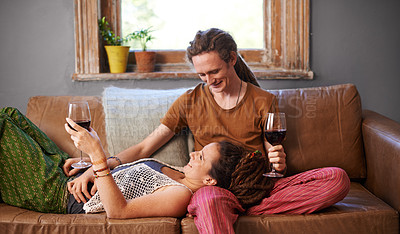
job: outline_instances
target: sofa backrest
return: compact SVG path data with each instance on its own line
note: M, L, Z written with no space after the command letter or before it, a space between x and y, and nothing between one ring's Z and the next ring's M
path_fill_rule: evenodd
M277 90L268 90L272 93L277 96L280 111L286 113L287 117L287 136L285 142L283 143L287 157L288 173L289 175L315 168L333 166L339 167L345 170L348 174L350 178L366 178L366 169L361 130L362 116L361 100L355 85L349 84L323 87Z
M350 178L366 178L366 170L361 130L361 103L359 94L355 86L350 84L323 87L277 90L268 90L277 96L280 111L287 113L287 137L283 144L287 155L288 174L291 175L311 169L321 167L336 166L344 169L348 174ZM27 111L27 116L37 125L64 151L73 157L79 157L79 153L64 129L65 118L67 114L67 105L70 100L88 100L91 109L92 121L92 126L97 132L108 155L108 147L106 135L105 118L101 97L37 96L29 100ZM176 164L170 161L172 157L168 156L167 162L174 165L183 164L182 157L188 157L182 154ZM150 123L153 128L155 123ZM132 128L136 126L126 126ZM175 149L176 144L172 144Z
M91 115L91 125L97 132L99 136L107 155L108 153L105 129L104 114L101 98L93 96L36 96L30 98L28 103L26 116L44 132L52 140L60 147L60 149L67 153L72 157L80 157L80 151L76 149L69 135L65 130L64 125L66 122L65 118L68 116L68 105L69 101L87 100L89 104Z

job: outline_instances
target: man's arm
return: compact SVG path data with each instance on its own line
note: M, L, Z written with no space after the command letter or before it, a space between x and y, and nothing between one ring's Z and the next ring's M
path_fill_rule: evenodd
M167 127L163 124L160 124L154 131L141 142L139 144L132 146L121 152L115 155L120 159L122 163L126 163L135 161L139 159L149 157L157 150L166 143L174 136L174 132ZM115 160L109 160L108 164L110 168L114 168L115 166L119 165L119 162Z

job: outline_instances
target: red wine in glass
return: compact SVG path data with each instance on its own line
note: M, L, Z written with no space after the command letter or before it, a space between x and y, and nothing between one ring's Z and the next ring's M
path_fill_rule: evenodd
M277 145L281 144L284 140L286 136L286 121L285 114L283 113L268 113L267 116L264 127L264 135L266 140L272 145ZM271 162L271 172L263 174L264 176L271 177L283 177L283 174L278 173L274 168Z
M274 131L269 131L265 132L265 137L268 142L272 145L277 145L282 144L282 143L285 138L286 134L286 130L272 130Z
M82 121L83 120L80 120L76 121L77 124L82 127L89 131L89 129L91 121L84 120ZM71 127L69 123L68 125L72 130L76 131L72 126Z
M69 103L68 110L68 117L71 119L80 126L88 130L90 126L91 120L89 105L87 101L74 101ZM74 168L82 169L90 167L92 164L88 162L83 161L82 156L82 152L80 152L80 161L71 165ZM70 126L68 126L72 129L76 131L75 129Z

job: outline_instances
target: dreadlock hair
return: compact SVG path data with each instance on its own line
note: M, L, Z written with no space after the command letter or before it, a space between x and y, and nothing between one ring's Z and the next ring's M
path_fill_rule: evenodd
M231 183L228 189L237 197L244 209L259 204L263 198L268 197L274 185L274 181L267 177L263 176L263 173L269 171L269 165L267 157L263 155L259 150L254 152L248 153L240 161L236 166L235 170L232 175Z
M251 83L256 86L260 87L260 86L254 74L240 55L237 50L237 45L232 36L228 33L220 29L215 28L211 28L204 31L198 31L196 34L194 39L190 42L190 46L188 47L186 53L188 61L193 64L192 57L200 54L204 52L208 52L215 51L219 54L220 58L227 63L231 60L231 52L235 52L237 56L237 60L234 67L235 70L240 79L246 82Z
M274 183L270 178L261 175L269 170L267 157L262 155L261 151L252 152L246 151L243 147L227 141L222 141L218 143L219 145L220 159L214 162L210 171L210 176L217 180L217 186L230 190L238 199L242 206L246 208L260 203L262 199L269 195Z

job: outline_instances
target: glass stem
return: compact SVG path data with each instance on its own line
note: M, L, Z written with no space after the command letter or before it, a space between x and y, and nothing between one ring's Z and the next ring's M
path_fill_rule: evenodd
M272 172L274 172L275 174L276 171L274 167L273 168L273 163L270 163L271 171Z

